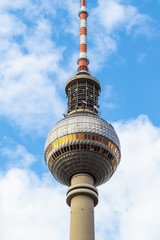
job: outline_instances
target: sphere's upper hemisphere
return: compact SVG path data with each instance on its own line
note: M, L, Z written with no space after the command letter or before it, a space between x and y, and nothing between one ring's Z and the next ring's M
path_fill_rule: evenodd
M106 137L117 145L118 148L120 148L120 143L117 135L114 129L111 124L104 120L100 117L96 115L90 114L84 113L86 114L76 114L69 116L66 117L61 120L53 127L48 136L46 141L45 148L46 149L51 142L65 135L76 133L84 132L93 133Z
M47 138L45 146L45 160L51 172L56 179L60 182L66 185L70 185L70 180L73 175L80 172L83 172L91 174L94 177L96 186L108 181L116 169L120 161L120 145L119 140L115 131L111 125L101 118L93 114L81 113L78 114L74 114L66 117L57 123L50 132Z

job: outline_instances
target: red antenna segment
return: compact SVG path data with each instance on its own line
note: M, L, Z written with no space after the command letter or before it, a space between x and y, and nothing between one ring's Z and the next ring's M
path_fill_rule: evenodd
M87 57L87 21L88 13L86 7L86 0L81 0L81 9L79 14L80 18L80 53L78 61L79 69L78 67L78 72L88 72L88 67L89 61Z

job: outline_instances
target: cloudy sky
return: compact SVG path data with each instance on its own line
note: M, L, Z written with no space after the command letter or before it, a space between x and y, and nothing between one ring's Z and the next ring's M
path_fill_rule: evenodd
M64 90L65 82L76 73L77 69L76 61L79 53L79 19L77 13L80 7L79 0L0 0L0 240L7 240L52 240L69 240L69 219L70 209L65 203L66 188L55 181L45 165L43 157L45 140L50 130L66 111L66 99ZM121 141L122 159L117 171L108 183L99 187L99 204L95 209L96 240L160 240L160 168L159 164L160 158L160 55L160 0L88 0L88 56L90 60L90 73L100 81L102 89L100 100L100 111L101 117L113 124Z

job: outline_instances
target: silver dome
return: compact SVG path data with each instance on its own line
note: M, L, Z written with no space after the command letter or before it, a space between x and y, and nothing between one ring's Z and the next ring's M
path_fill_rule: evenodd
M73 133L88 132L94 133L103 136L107 138L116 144L119 149L120 149L120 143L117 135L112 125L98 116L93 114L88 114L84 113L86 114L74 114L64 118L57 123L52 129L48 135L45 145L45 151L47 147L48 147L50 143L59 138L65 135L68 135Z

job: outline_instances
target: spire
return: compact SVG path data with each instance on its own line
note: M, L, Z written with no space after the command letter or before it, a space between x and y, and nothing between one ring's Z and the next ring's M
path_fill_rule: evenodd
M86 0L81 0L81 9L79 13L80 21L80 53L79 57L78 62L77 62L79 66L78 69L78 73L83 72L87 72L88 74L88 68L89 60L87 58L87 21L88 13L86 7Z

